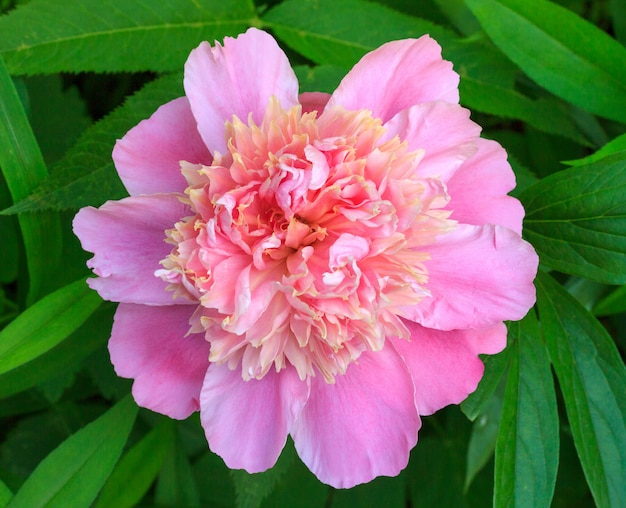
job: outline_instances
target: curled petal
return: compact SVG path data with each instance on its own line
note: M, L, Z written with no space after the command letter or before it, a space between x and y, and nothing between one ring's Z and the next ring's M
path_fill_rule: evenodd
M367 482L380 475L395 476L408 464L409 451L417 443L417 433L421 424L414 402L412 381L402 360L390 345L381 351L363 353L357 362L350 365L345 375L337 377L334 384L329 384L319 375L311 379L311 393L307 403L295 425L292 435L299 456L320 480L337 488L348 488L361 483Z
M502 323L486 328L462 330L442 331L425 328L416 323L404 321L411 334L410 341L402 339L390 339L395 349L404 360L412 377L415 388L415 401L420 415L429 415L450 404L458 404L475 390L484 372L484 364L477 355L482 354L496 354L506 346L507 327Z
M340 105L349 110L368 109L385 123L402 110L417 104L440 100L452 103L458 103L459 99L458 87L459 77L452 69L452 63L441 59L441 47L426 34L418 39L410 39L390 42L364 56L345 77L332 95L328 106Z
M159 307L121 303L116 312L109 347L112 362L119 377L134 378L132 392L137 404L176 419L183 419L199 409L200 392L205 374L209 364L208 358L210 345L204 339L203 334L187 334L189 327L188 322L195 307L175 305Z
M183 192L187 185L186 181L181 172L180 161L209 165L213 161L197 130L197 126L186 97L181 97L162 106L148 119L141 122L116 143L113 153L113 157L119 176L130 195L176 192Z

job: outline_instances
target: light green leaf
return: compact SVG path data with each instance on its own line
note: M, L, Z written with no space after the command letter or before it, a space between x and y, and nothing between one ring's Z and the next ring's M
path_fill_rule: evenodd
M608 156L622 151L626 151L626 134L618 136L603 146L594 153L584 158L571 161L564 161L564 163L573 166L578 166L587 165L600 160Z
M5 482L0 481L0 508L4 508L9 505L8 504L13 496L12 492L11 491L4 483Z
M22 313L12 322L0 332L0 374L5 373L30 361L51 349L65 339L73 332L98 308L102 301L96 293L88 288L84 280L79 280L60 289L42 299Z
M626 284L616 289L602 299L594 306L593 311L594 315L599 316L604 316L618 314L626 311Z
M0 167L13 201L16 202L26 197L47 174L47 169L12 80L0 55ZM29 279L28 304L32 303L49 291L49 272L60 269L61 237L61 229L59 217L55 214L38 214L20 215L19 222L26 253Z
M571 430L583 469L597 506L608 507L626 506L626 403L626 370L613 341L601 324L558 284L549 275L540 273L537 280L539 313L543 332L560 385Z
M425 20L405 15L378 4L371 3L363 0L345 0L339 3L332 0L286 0L270 10L262 17L262 21L274 31L278 37L292 48L316 63L333 65L346 68L351 67L367 52L390 40L421 36L429 32L442 46L455 38L454 33Z
M43 460L22 486L10 503L8 508L29 508L40 506L65 508L69 506L89 506L108 477L121 454L137 414L137 407L130 396L128 396L102 416L71 436Z
M118 109L85 131L78 141L52 169L51 175L38 186L32 194L12 207L2 212L4 214L27 212L51 209L58 210L71 208L76 209L86 205L98 206L108 199L120 199L127 194L117 174L111 157L111 153L116 140L142 120L149 117L161 105L183 94L181 73L161 77L148 84L130 98Z
M520 194L520 198L526 209L524 234L537 250L543 264L559 271L609 284L626 283L626 203L623 198L626 191L626 152L622 152L590 165L570 169L556 173L542 180Z
M147 70L168 71L181 69L190 51L202 41L218 39L244 31L255 19L254 4L248 0L207 0L200 2L189 0L162 0L158 2L102 0L86 2L82 0L33 0L0 19L0 50L12 74L41 74L90 71L103 72L138 71Z
M168 418L164 419L140 441L124 454L109 477L102 490L95 506L97 508L129 508L134 506L140 501L156 478L168 453L172 449L174 442L174 422Z
M545 0L465 0L467 4L495 44L530 77L540 85L560 97L582 108L607 118L626 122L626 110L623 106L626 99L626 49L600 29L565 8Z
M535 313L532 309L521 322L511 324L509 336L513 339L511 364L504 399L500 427L496 444L495 469L494 506L509 506L534 508L549 507L553 496L558 464L559 436L559 424L554 387L548 354L541 338Z

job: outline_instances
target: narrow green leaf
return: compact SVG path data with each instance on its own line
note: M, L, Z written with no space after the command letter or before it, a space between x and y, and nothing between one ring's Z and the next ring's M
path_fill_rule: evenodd
M592 310L595 316L604 316L618 314L626 311L626 284L616 289L599 301Z
M601 324L558 284L547 274L540 273L537 280L538 294L538 306L543 332L563 395L566 410L577 451L586 477L597 506L606 507L626 506L626 403L626 370L613 341Z
M6 214L55 209L53 210L74 209L89 205L98 206L108 199L120 199L127 194L116 172L111 156L112 149L116 141L143 119L147 118L160 106L173 99L183 95L181 73L161 77L148 84L130 98L118 109L85 131L78 141L52 169L51 175L38 186L32 194L12 207L2 212Z
M190 51L205 39L210 41L241 32L256 21L253 3L248 0L205 0L201 2L190 0L163 0L158 2L102 0L95 2L85 2L81 0L34 0L19 7L0 20L0 50L12 74L41 74L90 71L102 72L139 71L145 70L168 71L180 69Z
M89 506L108 477L121 454L137 414L137 407L130 396L128 396L102 416L71 436L42 461L16 494L9 505L10 508L29 508L40 506L64 508L68 506Z
M332 0L286 0L270 10L262 17L262 21L274 31L278 37L295 50L318 64L328 64L346 68L351 67L367 52L390 40L421 36L429 32L441 45L455 39L454 33L425 20L405 15L381 5L361 0L345 0L339 3Z
M133 507L140 501L156 478L168 453L172 449L174 442L174 422L169 419L162 419L159 424L127 452L121 458L105 484L95 505L96 508L120 508Z
M0 480L0 508L4 508L8 506L9 503L13 496L13 494L9 488Z
M622 151L626 151L626 134L618 136L603 146L594 153L584 158L571 161L564 161L564 163L573 166L578 166L587 165L600 160L610 155L612 155Z
M522 321L510 324L510 335L514 337L511 366L506 388L500 427L496 444L494 506L509 506L534 508L549 507L553 496L558 464L559 436L559 425L555 392L548 354L541 338L535 313L532 309Z
M51 349L65 339L73 332L98 308L102 301L100 297L86 285L85 280L81 279L58 290L42 299L22 313L12 322L0 332L0 374L7 372L30 361Z
M556 173L542 180L520 194L520 199L526 208L525 235L538 251L543 264L559 271L609 284L626 283L626 203L623 198L626 188L626 152L621 152L587 166L581 166Z
M179 439L170 450L163 463L157 483L154 501L157 506L176 506L192 508L201 506L198 490L190 463L182 448L182 444ZM202 488L206 488L204 482Z
M626 110L623 106L626 99L626 49L600 29L565 8L545 0L466 0L467 4L496 45L533 80L556 95L582 108L607 118L626 122Z
M14 85L1 57L0 58L0 167L14 203L26 197L46 174L47 170ZM26 254L29 278L28 304L32 303L48 291L47 273L59 269L61 246L61 229L59 217L55 214L36 215L31 214L18 217Z

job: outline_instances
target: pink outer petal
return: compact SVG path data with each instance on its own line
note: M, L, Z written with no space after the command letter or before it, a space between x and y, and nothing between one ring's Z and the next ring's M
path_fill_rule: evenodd
M244 469L250 473L261 472L273 466L285 444L287 435L294 421L298 416L308 396L308 383L298 378L295 369L290 367L277 373L272 369L260 380L254 379L243 381L240 369L231 370L225 365L212 364L206 374L201 394L201 420L210 449L222 457L229 468Z
M420 177L439 177L446 183L459 167L469 158L476 153L476 142L480 134L481 128L477 124L470 120L470 111L456 104L452 104L441 101L434 101L410 107L401 111L385 124L386 131L384 140L390 139L396 135L402 140L407 140L409 150L425 149L425 154L418 167Z
M520 202L516 199L506 194L515 187L515 177L507 159L507 155L504 149L496 142L479 138L477 142L478 152L464 163L448 183L448 191L451 199L446 208L453 211L451 218L463 223L476 225L497 224L508 228L521 235L524 210Z
M212 161L211 155L199 135L196 124L186 97L181 97L162 106L148 119L141 122L116 143L113 153L113 158L119 175L130 195L161 193L166 192L183 192L188 185L180 170L180 161L210 165Z
M202 138L211 151L226 152L225 122L231 121L234 114L246 123L250 114L258 126L262 119L271 96L276 96L285 110L297 104L298 82L286 56L271 36L263 31L252 28L235 39L226 36L223 47L218 44L213 48L206 42L202 42L199 47L192 51L185 65L184 87Z
M95 290L105 299L119 302L155 305L168 305L190 303L180 299L173 301L172 292L166 291L167 283L154 275L155 271L161 268L160 263L170 252L173 247L165 242L165 230L173 227L176 222L190 213L188 207L180 202L176 194L159 194L158 195L130 197L119 201L109 201L98 209L87 207L80 210L73 222L74 231L81 241L84 250L95 253L94 257L88 261L88 265L100 278L88 280L90 287Z
M395 348L404 360L411 374L415 388L415 401L420 415L429 415L450 404L458 404L475 390L484 372L484 365L477 354L496 354L505 347L507 334L506 326L502 323L487 328L464 330L455 330L446 332L425 328L415 323L404 321L411 333L411 340L390 339Z
M316 111L318 112L318 118L326 106L331 96L330 94L322 92L305 92L299 95L299 101L302 106L302 112L305 113Z
M186 335L189 329L189 319L195 308L190 306L175 306L154 307L130 304L120 304L116 312L109 347L112 362L118 375L123 377L135 379L132 391L137 404L177 419L183 419L199 409L200 392L205 373L209 365L209 344L201 333Z
M363 353L355 363L351 364L345 374L336 378L335 384L327 384L321 376L313 377L310 397L292 433L296 448L303 461L320 480L337 488L348 488L361 483L367 482L380 475L395 476L407 465L410 450L417 443L417 434L421 423L414 402L413 385L405 364L390 344L381 351Z
M478 226L459 224L455 230L438 238L436 243L427 248L431 259L425 263L429 276L427 288L433 296L426 298L408 312L406 317L429 328L444 330L487 327L506 320L520 320L535 303L535 289L533 283L538 268L538 258L531 245L521 239L518 234L504 227L490 225Z
M340 105L349 110L369 109L377 117L386 122L403 109L420 103L441 100L452 103L458 103L459 99L458 87L459 77L452 69L452 63L442 60L440 46L426 34L417 40L411 39L390 42L364 56L344 78L330 100L329 106Z

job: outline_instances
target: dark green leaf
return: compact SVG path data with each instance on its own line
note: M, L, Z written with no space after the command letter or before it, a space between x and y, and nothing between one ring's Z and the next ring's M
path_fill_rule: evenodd
M613 30L617 38L622 44L626 44L626 3L621 0L609 0L609 6L612 20Z
M102 0L91 2L80 0L34 0L0 19L0 50L12 74L40 74L91 71L101 72L138 71L144 70L167 71L180 69L189 53L203 40L213 40L244 31L256 19L253 4L248 0L206 0L200 3L189 0L163 0L158 2Z
M558 464L559 434L559 425L554 387L548 354L541 338L535 313L532 309L522 321L510 325L510 337L514 339L511 345L511 364L504 399L500 428L496 444L494 505L536 508L549 507L553 496Z
M626 99L626 49L600 29L565 8L544 0L467 0L467 4L496 45L533 80L556 95L586 110L614 120L626 121L626 111L623 106Z
M167 419L162 419L160 423L140 441L124 454L109 477L102 490L95 506L97 508L120 508L133 507L140 501L156 478L168 452L172 449L174 442L174 421Z
M84 280L79 280L45 297L22 313L12 322L0 332L0 375L32 360L49 350L65 339L81 325L98 307L102 301L97 294L89 289Z
M262 508L281 508L295 506L299 508L325 508L329 507L329 494L335 501L335 495L343 491L337 491L333 490L328 486L320 482L311 471L309 471L302 461L296 459L280 479L273 491L262 503ZM376 506L374 503L370 502L369 506ZM354 489L344 492L352 492L356 489ZM380 506L389 506L387 503ZM358 498L359 493L355 494ZM356 508L354 505L350 508Z
M293 68L298 78L301 92L321 92L332 93L340 83L346 72L344 68L330 65L323 65L312 67L302 65Z
M94 499L120 456L136 417L137 407L129 395L105 414L70 437L44 459L16 494L10 504L11 508L31 508L35 506L43 506L64 508L68 506L88 506Z
M379 477L364 485L358 485L350 489L346 489L336 490L333 494L332 499L331 508L367 508L374 507L397 508L404 508L406 505L406 494L407 486L406 475L404 472L396 477L391 478Z
M573 437L584 472L597 506L626 506L626 403L626 370L613 341L601 324L558 284L548 275L540 273L537 281L539 313L543 332L561 388Z
M182 448L181 444L178 440L170 450L163 463L156 486L155 503L160 506L176 506L192 508L201 506L197 487L191 466Z
M520 199L526 208L525 235L538 251L542 263L556 270L605 283L613 284L626 282L626 203L623 198L626 191L626 152L622 152L592 164L562 171L545 178L522 193Z
M626 284L616 289L599 301L593 309L594 316L606 316L626 312Z
M564 161L565 164L577 166L587 165L600 160L608 156L622 151L626 151L626 134L622 134L612 140L594 153L584 158L571 161Z

